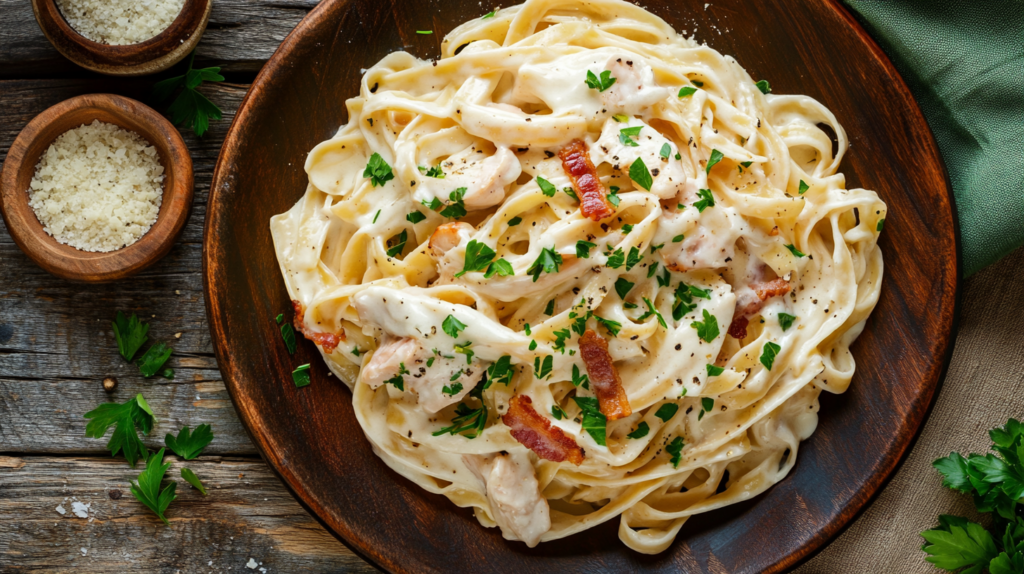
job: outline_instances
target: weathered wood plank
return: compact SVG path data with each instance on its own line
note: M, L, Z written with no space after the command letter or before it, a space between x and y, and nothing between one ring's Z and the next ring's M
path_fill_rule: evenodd
M317 4L320 0L216 0L213 5L209 24L197 50L197 63L202 66L216 65L231 73L255 73L273 53L279 44L302 18ZM30 2L23 0L0 0L0 12L5 20L0 29L0 78L15 78L81 76L94 75L79 68L61 56L50 44L41 31L34 18Z
M167 476L178 483L177 498L166 514L172 525L166 526L131 495L129 480L134 480L143 467L133 470L125 462L100 458L0 457L0 570L7 572L45 571L194 573L201 572L376 572L317 524L281 486L262 461L206 457L185 463L175 460ZM180 478L180 467L190 467L206 484L210 496L203 497ZM75 516L73 502L89 505L84 517ZM258 568L249 571L245 566L253 558Z

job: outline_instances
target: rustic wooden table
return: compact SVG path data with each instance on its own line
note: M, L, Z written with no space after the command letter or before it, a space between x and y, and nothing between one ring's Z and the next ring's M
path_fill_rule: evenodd
M216 0L207 30L198 48L196 66L220 65L229 82L201 89L226 112L203 139L184 133L195 164L195 199L190 222L170 255L155 267L130 280L103 286L74 285L45 273L21 253L0 225L0 571L177 572L371 572L375 570L331 536L296 502L264 464L235 415L213 356L203 299L201 261L205 207L214 164L230 122L250 82L281 41L319 0ZM930 526L939 512L964 511L966 501L940 489L929 460L954 449L984 448L984 432L1022 409L1019 336L1024 316L1024 253L1020 252L966 282L963 326L942 395L917 447L876 504L831 546L798 570L803 573L850 571L927 572L916 533ZM120 458L110 458L103 440L86 439L83 414L104 401L123 401L142 391L159 419L146 444L154 450L162 446L162 436L185 425L212 424L216 437L200 459L189 463L210 489L208 498L185 486L169 511L170 528L162 524L129 494L129 481L138 475ZM151 103L150 91L157 78L112 79L88 73L60 57L39 32L28 0L0 0L0 159L23 126L45 108L80 93L113 92ZM175 380L144 379L119 357L109 322L118 310L137 313L151 322L151 339L173 342ZM104 392L100 381L111 374L121 382L113 396ZM976 408L955 397L966 392L984 408Z

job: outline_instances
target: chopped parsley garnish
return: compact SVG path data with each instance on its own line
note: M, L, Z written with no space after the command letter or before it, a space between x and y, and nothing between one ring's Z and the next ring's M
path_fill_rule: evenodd
M208 495L207 491L196 474L190 468L182 468L180 472L182 478L195 488L204 496Z
M650 249L652 254L654 253L665 246L664 242L661 244L655 245L651 245Z
M883 230L885 219L883 218L879 220L877 224L876 229L877 232L881 232Z
M785 331L792 326L793 322L797 319L797 317L786 313L778 313L778 320L779 324L783 331Z
M792 253L794 257L801 258L806 257L807 255L798 250L793 244L788 244L784 246Z
M704 82L703 81L695 80L691 80L691 81L694 85L698 87L702 87L704 86Z
M546 197L554 197L557 192L557 188L547 180L539 176L535 179L542 192Z
M111 323L120 354L126 361L131 362L135 354L148 339L147 335L149 328L148 324L140 321L134 312L129 319L119 310L116 315L115 320Z
M458 219L466 215L467 211L464 204L463 197L468 188L460 187L450 193L449 198L450 202L440 213L443 217L454 219Z
M579 198L575 191L572 187L564 187L562 191L574 200L578 202Z
M209 127L209 119L222 119L222 110L196 89L204 82L221 82L225 79L220 73L220 67L212 67L200 69L193 69L194 49L189 58L185 74L158 82L153 89L153 95L158 102L163 102L169 99L176 89L182 87L181 91L168 108L172 123L178 125L191 126L197 136L202 137Z
M426 31L422 30L418 30L417 29L416 34L425 35L429 35L433 34L433 31L429 31L429 30Z
M713 149L710 157L706 166L706 173L709 174L714 165L720 162L724 158L723 153L716 149Z
M716 366L711 364L707 364L706 367L708 377L712 377L719 376L724 372L724 368Z
M618 334L621 328L621 323L595 315L593 316L598 322L600 324L606 328L613 337L617 337Z
M173 349L169 347L163 342L159 342L152 346L140 357L135 361L141 372L144 377L148 378L158 374L169 379L173 379L174 373L172 369L161 369L172 354Z
M635 283L629 281L623 277L619 277L615 283L615 289L617 293L622 300L625 300L630 290L634 287Z
M657 273L659 265L656 261L653 265L652 264L648 270L647 277L647 278L651 278L655 276Z
M655 307L649 298L643 296L643 300L648 309L649 310L642 315L636 320L642 321L652 316L656 317L659 323L663 328L667 328L666 322L662 315Z
M553 332L556 338L553 347L554 349L560 351L563 355L565 352L565 344L567 340L571 338L571 333L567 327Z
M761 80L755 83L756 87L760 90L762 94L767 94L771 92L771 88L769 82L766 80Z
M698 415L698 420L701 420L706 412L710 412L714 408L715 402L713 398L703 397L701 401L702 408Z
M527 323L525 324L524 325L524 331L527 336L532 336L531 328L529 324Z
M641 421L635 430L627 434L627 438L632 439L637 439L645 437L649 432L650 429L648 424L644 421Z
M514 276L514 270L511 264L503 258L496 260L488 266L485 273L485 278L491 278L496 274L500 276Z
M481 17L481 19L486 19L494 17L496 13L495 11L492 11L487 14Z
M122 404L112 403L104 403L83 416L89 420L86 427L86 437L99 439L103 437L111 426L115 427L107 446L113 457L122 452L132 468L139 458L145 458L148 453L147 449L138 436L137 429L147 436L156 422L152 412L141 393Z
M356 347L352 349L351 354L357 357L360 357L363 352L357 347Z
M471 364L473 357L475 353L471 348L471 342L468 342L461 345L458 344L454 345L454 352L458 354L462 354L466 356L466 363L467 365ZM403 365L403 371L404 369L404 363ZM408 375L408 372L404 373Z
M418 169L428 177L439 179L445 179L445 175L440 164L429 168L418 166Z
M461 383L456 383L450 386L446 385L442 387L442 393L449 396L453 396L457 394L462 391L464 387ZM457 374L461 375L461 371Z
M370 158L363 173L363 178L371 178L371 187L383 186L387 182L393 179L394 175L391 167L378 153L374 152Z
M422 200L420 203L429 209L435 211L440 208L444 205L438 198L435 197L430 200Z
M422 221L426 219L426 216L422 213L418 211L414 211L407 214L406 217L407 221L414 224Z
M538 346L537 342L535 340L531 340L531 341L528 347L530 351L535 351Z
M473 239L469 241L465 253L463 270L453 275L457 278L461 277L468 272L481 272L487 270L497 253L486 244Z
M616 187L612 187L610 193L606 194L606 198L610 204L617 208L620 203L620 199L618 195L617 196L618 188Z
M130 481L132 494L142 503L157 515L168 527L169 523L164 514L170 503L176 499L176 482L172 482L161 490L160 486L167 471L172 463L163 463L165 449L161 449L147 458L146 467L138 477L137 482Z
M803 194L809 189L809 185L807 183L800 179L798 193L802 195Z
M665 143L660 150L659 155L664 159L669 159L671 152L671 147L669 143Z
M686 237L682 234L676 236L672 238L672 243L678 243L682 242L685 238Z
M588 87L592 89L596 89L600 92L604 92L612 86L616 82L616 78L611 77L611 72L607 70L601 72L599 77L589 70L588 69L585 82Z
M717 318L704 309L703 314L704 321L693 321L691 325L697 332L699 338L709 343L719 336L720 333L718 325Z
M515 371L511 364L511 356L504 355L487 368L487 374L489 382L498 382L508 386Z
M641 158L637 158L630 167L629 174L630 179L638 185L649 192L653 184L653 180L647 167Z
M466 329L466 325L452 315L448 315L441 325L444 332L453 338L457 338L460 332Z
M613 114L613 118L616 122L623 123L627 123L629 120L629 116L625 114L615 114L614 116Z
M631 147L638 147L639 145L636 140L632 139L638 137L644 126L637 126L633 127L625 128L620 129L619 139L622 144Z
M372 223L375 224L379 217L379 214L380 216L382 210L378 209L373 218Z
M590 250L597 247L596 244L591 242L582 240L578 240L576 244L576 253L577 257L582 259L589 258Z
M678 93L678 97L681 98L689 96L695 93L697 90L695 87L685 86L680 89Z
M508 221L508 226L511 227L517 226L522 223L522 217L517 216L513 218Z
M623 232L627 233L627 234L631 232L634 226L631 224L624 224L621 228Z
M710 189L699 189L697 194L700 200L694 203L694 207L698 209L698 212L702 213L706 208L715 206L715 201L712 193Z
M407 231L403 230L397 238L397 240L394 238L388 243L394 245L386 251L388 257L395 257L401 254L406 245L408 237Z
M554 312L555 306L555 299L551 299L547 304L545 309L544 314L548 316L552 316Z
M307 386L311 383L310 370L310 364L308 363L298 367L292 372L293 382L297 388L301 388Z
M552 416L557 420L561 420L569 417L558 405L552 405L551 410Z
M186 460L191 460L197 457L205 447L211 443L214 437L210 425L204 424L198 426L193 433L188 426L183 427L176 438L173 434L166 434L165 441L166 446L179 456Z
M668 422L676 413L679 407L676 403L665 403L656 411L655 416L664 422Z
M665 448L666 452L671 455L670 461L675 469L677 468L681 460L681 454L684 444L682 437L676 436Z
M385 381L385 384L390 384L400 391L404 391L404 378L400 375L395 375L395 376ZM458 372L461 373L461 371Z
M543 360L539 356L534 359L534 367L535 377L539 379L543 379L551 374L553 363L553 356L549 355L545 355Z
M620 247L615 252L610 255L607 260L606 265L610 268L616 269L622 266L625 262L625 254Z
M576 388L581 386L586 389L589 389L589 379L587 374L582 374L579 369L578 365L573 364L572 373L572 383Z
M693 294L690 287L683 283L680 283L675 290L675 300L673 304L673 318L677 321L681 320L684 315L694 310L696 305L693 301Z
M768 341L765 345L760 358L760 362L770 371L777 355L781 351L781 346L773 342Z
M660 287L667 287L670 285L671 277L670 271L666 266L660 275L657 276L657 282ZM652 268L656 270L658 266L657 262Z
M582 422L582 429L588 433L598 445L606 446L606 429L607 419L605 415L600 412L599 403L597 397L574 397L574 401L581 410L583 415Z
M692 286L688 286L689 293L694 297L701 298L709 300L711 299L711 289L702 289L698 287L690 285Z
M559 267L563 262L562 256L551 248L544 248L538 258L527 271L527 274L533 276L533 283L538 280L542 272L547 273L558 273Z
M631 247L628 255L626 259L626 270L629 271L643 259L643 256L637 247Z
M447 434L455 435L460 434L468 439L476 438L484 430L488 417L488 409L482 398L482 393L490 386L491 380L480 382L468 395L480 401L480 407L474 409L463 403L459 403L456 408L452 424L432 433L432 437Z

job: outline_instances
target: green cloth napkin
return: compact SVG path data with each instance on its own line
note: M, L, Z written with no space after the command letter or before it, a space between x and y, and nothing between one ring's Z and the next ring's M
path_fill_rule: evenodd
M886 52L913 92L934 134L945 161L954 191L961 229L963 263L967 277L1024 244L1024 3L1020 0L845 0L860 22Z

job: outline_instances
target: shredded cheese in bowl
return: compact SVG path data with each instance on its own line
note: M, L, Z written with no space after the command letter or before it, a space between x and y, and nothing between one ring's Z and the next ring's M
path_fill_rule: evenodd
M96 120L91 124L72 129L58 137L41 156L29 189L29 203L46 232L60 242L84 251L107 252L118 250L137 242L157 220L162 201L164 170L156 149L137 134L117 126Z
M111 45L124 45L140 43L153 38L169 27L183 8L185 0L57 0L57 5L68 24L79 33L90 40Z

